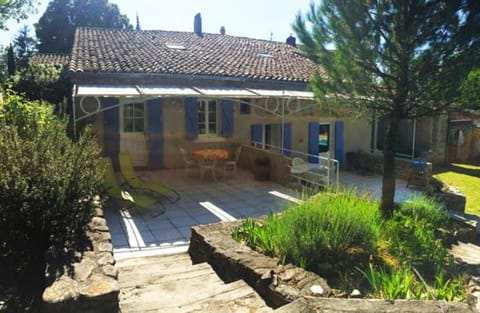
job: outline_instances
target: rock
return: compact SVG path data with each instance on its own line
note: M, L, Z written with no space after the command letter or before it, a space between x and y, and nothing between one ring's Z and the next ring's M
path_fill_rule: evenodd
M107 241L111 240L111 236L110 232L103 232L97 231L89 234L89 236L92 240L101 241Z
M281 277L282 280L285 281L289 281L293 279L297 274L298 271L297 268L291 268L286 270L285 270L284 274Z
M67 301L73 299L77 299L79 295L79 287L78 282L64 275L58 280L44 290L42 297L43 301L47 303L59 303Z
M96 266L95 260L88 258L84 257L80 263L75 263L74 266L74 278L78 281L84 281L89 277Z
M362 297L362 293L357 289L353 289L351 293L350 292L350 297L353 298L360 298Z
M119 286L118 281L111 277L105 276L102 274L96 274L91 276L91 277L86 283L86 284L80 287L80 295L81 295L87 298L93 298L120 292L119 291Z
M476 297L477 300L475 301L477 301L475 307L477 310L478 311L480 312L480 291L477 291L471 294L475 297Z
M104 241L96 244L96 249L97 247L98 252L111 252L113 251L113 247L111 243L109 242Z
M113 259L112 253L108 252L102 252L97 255L97 261L98 265L102 266L102 267L106 265L113 265L115 262L114 257Z
M93 217L91 222L90 224L92 228L94 228L98 226L106 226L106 221L105 219L101 217L96 216L94 217Z
M322 286L318 285L312 285L310 288L310 290L313 296L323 296L324 294L324 290Z
M111 265L106 265L104 266L103 266L102 270L105 275L108 276L115 278L119 277L118 276L118 270L115 266Z

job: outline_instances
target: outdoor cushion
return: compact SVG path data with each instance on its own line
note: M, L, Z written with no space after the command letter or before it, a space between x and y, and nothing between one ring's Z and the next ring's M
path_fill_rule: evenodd
M172 201L177 201L179 197L177 193L173 190L163 185L154 183L149 183L145 182L139 178L136 174L134 169L132 165L130 154L128 151L120 151L119 156L120 170L122 174L126 181L125 183L130 187L135 190L150 192L160 196L166 197L168 199Z
M123 189L121 185L118 183L117 178L113 169L112 162L110 158L103 158L102 161L105 167L104 178L103 183L104 189L107 195L111 197L116 199L125 201L130 202L131 206L135 206L139 208L146 209L152 207L157 201L157 200L147 195L142 194L131 191L127 191Z

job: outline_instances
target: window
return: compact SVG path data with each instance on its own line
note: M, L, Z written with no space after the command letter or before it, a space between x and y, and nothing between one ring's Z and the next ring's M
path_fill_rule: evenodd
M271 149L277 149L281 147L282 145L282 129L281 124L268 124L264 125L264 137L263 139L264 149L270 150Z
M329 151L330 141L330 125L328 124L320 124L319 127L318 143L319 147L319 153L324 153Z
M198 135L214 136L218 136L218 125L217 118L218 106L216 100L199 100L198 119Z
M145 125L144 112L144 103L131 103L123 105L123 131L129 133L140 132L144 132Z
M248 99L242 99L240 103L240 114L250 114L251 110L250 104L250 100Z

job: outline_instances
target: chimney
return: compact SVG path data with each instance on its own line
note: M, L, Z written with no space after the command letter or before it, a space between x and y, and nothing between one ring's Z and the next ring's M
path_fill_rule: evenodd
M286 43L291 46L296 47L296 38L291 35L286 39Z
M223 26L221 26L220 30L220 34L223 35L225 35L225 27Z
M201 14L199 13L197 13L194 18L194 31L199 37L203 37L202 31L202 27Z

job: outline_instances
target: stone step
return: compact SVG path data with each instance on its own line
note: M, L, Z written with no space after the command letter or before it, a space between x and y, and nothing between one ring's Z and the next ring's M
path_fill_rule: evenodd
M179 253L181 254L164 255L160 255L141 257L137 257L124 259L116 261L115 267L120 268L126 267L137 266L149 264L160 264L164 263L171 264L179 264L190 265L192 264L190 256L186 253Z
M220 278L213 272L211 267L206 263L201 263L203 264L184 266L175 266L175 264L171 264L171 266L162 266L162 264L157 267L150 265L143 267L130 267L121 269L118 274L118 280L120 288L138 286L160 283L166 283L172 280L192 279L196 277L210 274L217 278L221 282Z
M135 298L135 301L130 301L121 303L121 313L140 312L233 312L274 312L271 308L267 307L261 298L247 285L242 281L237 281L226 285L216 286L211 286L207 280L203 286L194 284L196 288L183 286L185 289L177 289L178 286L170 286L173 287L159 290L155 288L155 295L151 294L147 295L142 293L142 297Z
M467 243L460 241L452 245L449 251L455 258L459 258L464 262L471 265L480 265L480 248L477 244Z
M192 265L187 253L172 256L160 256L122 260L117 263L120 289L119 301L122 313L147 312L260 312L273 312L250 286L241 280L228 284L224 283L207 263Z

